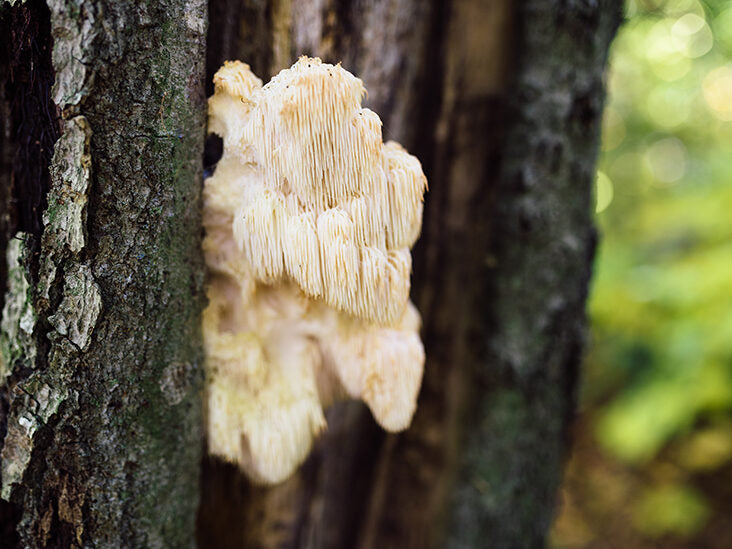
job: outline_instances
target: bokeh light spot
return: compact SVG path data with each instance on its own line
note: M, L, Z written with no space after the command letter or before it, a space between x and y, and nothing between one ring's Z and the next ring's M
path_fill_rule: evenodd
M672 183L677 181L684 176L686 169L686 148L682 142L678 139L673 137L667 137L659 140L650 145L646 150L644 157L647 166L656 180L662 183Z
M602 172L598 171L596 179L596 212L599 213L605 210L609 206L612 201L614 193L612 182L607 175Z
M709 72L705 78L702 87L705 100L715 116L726 121L732 121L732 67L728 66L723 66Z
M694 34L701 30L706 25L704 18L692 13L687 13L678 19L672 26L672 33L676 36L686 37Z
M703 17L692 13L687 13L678 19L671 27L671 33L674 44L679 52L684 54L692 58L700 57L710 51L714 42L714 38L710 28Z

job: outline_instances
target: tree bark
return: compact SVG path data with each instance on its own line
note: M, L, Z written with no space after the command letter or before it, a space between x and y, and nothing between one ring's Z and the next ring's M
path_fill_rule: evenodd
M2 229L7 237L7 292L3 308L0 410L0 518L3 547L183 547L193 545L200 465L202 360L199 317L203 305L200 212L201 163L205 118L203 79L207 6L203 0L164 0L149 2L90 0L32 0L0 5L3 36L0 76L5 127L0 144L4 182L12 197L3 200Z
M304 53L342 64L365 81L369 104L383 119L385 139L396 139L421 159L430 183L422 238L415 250L413 297L423 315L427 363L417 414L409 431L396 435L383 434L360 403L342 403L328 412L329 429L298 474L273 489L252 486L234 467L204 459L197 536L201 547L541 547L553 512L574 401L584 330L584 307L595 239L591 216L592 187L603 98L602 74L609 44L620 18L620 0L472 0L450 3L409 0L210 0L211 19L206 60L207 82L224 59L242 58L265 80ZM0 546L182 547L193 544L201 445L201 355L199 325L203 300L199 194L205 106L202 91L206 6L204 0L5 2L0 6L0 31L11 38L0 47L0 242L9 260L0 277L6 284L0 340Z
M413 296L423 316L427 363L417 413L408 432L387 436L377 428L364 407L353 403L336 406L328 414L329 429L298 474L282 485L268 489L252 486L233 467L211 460L204 461L198 540L205 547L541 547L553 514L572 414L585 328L584 308L595 243L592 221L592 190L604 93L602 77L609 43L621 19L620 0L492 0L447 3L394 0L336 2L332 0L212 0L207 69L209 78L225 59L242 58L265 80L304 53L339 63L363 79L369 92L367 104L382 117L385 137L398 140L421 159L430 184L422 237L415 250Z

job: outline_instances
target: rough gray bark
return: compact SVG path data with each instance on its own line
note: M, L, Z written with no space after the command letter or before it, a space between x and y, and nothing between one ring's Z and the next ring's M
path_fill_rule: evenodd
M193 545L201 446L201 403L202 363L199 317L203 304L200 244L200 179L205 117L203 66L207 13L204 0L164 0L149 2L90 0L32 0L27 3L0 7L2 23L14 32L2 47L3 110L11 113L2 140L3 181L12 183L11 221L0 228L14 234L8 245L7 291L2 318L3 388L0 397L0 476L3 544L30 547L181 547ZM57 137L46 172L32 171L45 160L27 152L35 134ZM14 163L8 175L7 156L29 160ZM30 65L22 60L34 55L44 63ZM29 90L19 74L40 85ZM31 104L39 106L44 116L33 115Z
M208 459L204 465L198 539L208 547L484 547L541 547L552 516L566 446L584 334L584 306L595 241L591 215L592 188L603 99L602 77L608 46L621 17L620 0L492 0L447 3L410 0L211 1L208 76L226 59L242 58L265 80L303 53L338 62L362 78L369 92L367 104L383 117L385 137L397 139L422 160L430 184L423 235L415 252L413 296L423 316L427 361L424 384L412 428L399 435L383 435L360 404L339 405L328 413L329 430L295 478L273 489L253 488L234 468Z

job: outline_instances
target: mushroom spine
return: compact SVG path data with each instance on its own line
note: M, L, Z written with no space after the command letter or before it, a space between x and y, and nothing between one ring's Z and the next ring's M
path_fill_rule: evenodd
M203 329L206 352L206 424L209 452L237 464L255 481L274 484L288 477L307 455L314 437L326 426L323 408L347 396L365 401L379 424L390 432L407 428L414 413L426 356L418 334L421 317L409 299L411 264L410 249L420 234L426 180L419 161L394 142L383 143L379 116L360 104L365 91L362 82L339 65L329 65L316 58L303 57L264 86L244 62L228 62L214 75L215 93L209 100L209 131L223 137L224 153L213 174L204 184L204 241L209 305L204 312Z

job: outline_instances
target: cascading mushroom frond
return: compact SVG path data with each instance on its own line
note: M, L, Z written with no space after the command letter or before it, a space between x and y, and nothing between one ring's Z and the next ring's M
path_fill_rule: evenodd
M418 160L394 142L383 143L379 116L360 105L365 90L361 81L343 68L305 57L264 85L243 62L227 62L214 76L215 93L209 100L209 131L223 137L224 154L204 188L204 249L208 270L208 307L204 314L204 338L207 356L207 434L210 453L239 464L256 482L275 483L289 476L308 453L314 437L325 427L323 407L344 396L363 399L384 429L395 431L407 428L414 412L424 364L424 350L418 335L420 316L409 300L411 265L410 248L419 236L426 180Z

